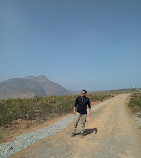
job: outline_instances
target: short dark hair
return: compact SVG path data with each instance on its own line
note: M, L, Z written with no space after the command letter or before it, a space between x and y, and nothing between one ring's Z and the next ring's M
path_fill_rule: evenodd
M84 89L81 91L85 91L86 94L88 92Z

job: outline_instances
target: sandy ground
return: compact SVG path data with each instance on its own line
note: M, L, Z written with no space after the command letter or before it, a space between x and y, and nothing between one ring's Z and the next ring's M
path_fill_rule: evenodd
M119 96L121 97L116 98L112 101L99 109L97 111L93 112L92 117L88 115L85 129L86 129L86 134L83 138L79 135L80 127L80 123L79 123L77 136L73 137L70 137L72 130L73 123L64 130L55 135L46 138L38 142L24 150L21 151L11 156L11 158L141 158L141 131L139 130L137 125L130 114L127 108L126 101L130 94L123 94Z

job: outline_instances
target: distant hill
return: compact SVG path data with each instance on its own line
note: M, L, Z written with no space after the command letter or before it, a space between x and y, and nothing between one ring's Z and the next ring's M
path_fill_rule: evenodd
M50 81L46 76L42 75L37 77L30 76L23 78L15 78L9 79L5 81L0 82L0 99L15 98L28 98L36 96L40 96L40 97L52 95L68 95L74 93L66 89L57 83Z
M102 92L115 93L137 93L141 92L141 89L140 88L136 89L138 88L129 88L125 89L120 89L112 90L102 91Z

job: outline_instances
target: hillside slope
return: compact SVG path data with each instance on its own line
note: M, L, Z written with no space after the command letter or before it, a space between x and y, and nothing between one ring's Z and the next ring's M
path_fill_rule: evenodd
M18 98L16 97L23 98L27 98L35 96L41 96L58 95L66 95L71 94L71 91L68 90L63 87L57 83L50 81L46 76L42 75L37 77L30 76L23 78L15 78L11 79L1 82L0 83L0 99L13 98Z

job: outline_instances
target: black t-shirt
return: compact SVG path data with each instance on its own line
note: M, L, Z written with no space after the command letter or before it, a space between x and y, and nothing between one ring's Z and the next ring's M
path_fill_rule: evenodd
M78 96L76 99L74 106L75 107L77 107L77 113L78 112L81 114L87 114L87 104L89 108L91 108L90 101L88 97L84 97ZM79 106L77 106L77 105L78 105Z

